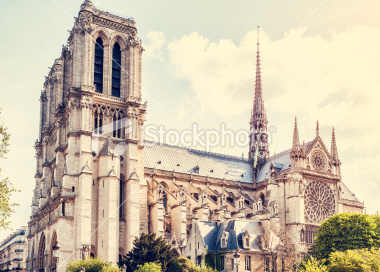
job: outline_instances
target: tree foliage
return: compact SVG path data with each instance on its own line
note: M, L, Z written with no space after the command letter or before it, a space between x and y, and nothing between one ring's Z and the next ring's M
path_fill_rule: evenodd
M139 265L143 265L146 263L152 262L161 263L163 271L168 271L169 267L177 260L177 256L165 239L161 237L156 238L155 233L148 234L142 233L140 237L135 239L133 243L134 245L133 249L124 256L122 263L126 263L128 271L135 271Z
M150 263L146 263L143 265L138 265L138 270L137 268L136 272L161 272L161 264L159 264L152 262L148 262Z
M169 270L169 272L217 272L217 270L215 270L209 266L207 265L204 267L197 267L192 261L187 258L183 257L179 257L175 263L173 263Z
M12 194L17 191L12 184L8 178L1 179L1 167L0 170L0 229L7 229L10 223L9 218L14 211L14 207L19 204L11 203L10 198ZM9 143L10 135L8 132L6 127L0 122L0 159L5 159L5 156L8 152ZM1 109L0 112L1 115Z
M329 267L329 272L338 272L342 271L349 272L357 272L376 271L380 271L380 249L376 249L370 249L348 250L344 252L336 252L332 253L329 259L330 262Z
M9 145L10 135L8 132L6 127L1 123L0 124L0 158L5 158L5 156L8 152L9 151L8 149ZM0 110L0 115L1 113L1 108Z
M326 266L325 266L319 262L314 258L310 256L311 257L306 258L305 261L302 262L298 270L296 271L303 272L326 272L328 271Z
M340 213L329 218L321 224L320 228L316 235L315 243L311 248L311 253L320 260L324 259L328 259L331 254L336 251L340 251L343 252L347 250L367 248L376 247L376 248L380 247L380 216L368 215L353 213Z
M99 258L88 258L90 259L82 260L78 260L69 262L66 268L66 271L71 272L80 272L82 267L84 268L86 272L121 272L121 270L119 267L115 267L111 265L112 264Z

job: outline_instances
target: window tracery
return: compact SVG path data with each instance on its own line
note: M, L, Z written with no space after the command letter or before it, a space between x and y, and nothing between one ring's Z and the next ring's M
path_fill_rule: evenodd
M335 200L333 192L326 183L318 181L313 181L306 187L304 196L305 212L306 221L312 223L318 223L322 221L335 214Z

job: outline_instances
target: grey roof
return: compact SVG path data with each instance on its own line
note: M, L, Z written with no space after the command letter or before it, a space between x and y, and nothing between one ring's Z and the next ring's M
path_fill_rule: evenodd
M218 231L218 224L215 222L198 222L198 226L200 233L201 237L202 237L205 243L208 247L208 250L213 251L215 247L215 242L217 237Z
M225 249L230 250L243 249L243 243L242 238L243 234L247 231L251 238L251 242L250 249L256 250L260 250L259 241L259 237L263 232L261 226L259 222L253 220L243 219L236 219L229 221L225 231L228 235L227 248ZM221 248L221 238L223 233L224 227L223 222L219 227L218 234L217 232L217 237L214 242L214 251L225 250ZM208 250L212 250L210 247L210 245Z
M259 183L265 180L265 179L269 179L270 166L273 161L273 164L276 169L277 167L277 172L279 173L289 168L290 168L291 162L290 155L291 149L284 151L268 158L268 159L261 169L260 171L257 179L257 183Z
M342 187L341 185L342 191L342 198L345 199L353 201L361 201L355 196L356 195L352 193L346 185L342 182Z
M199 166L199 175L228 180L239 181L246 183L253 183L253 170L251 164L247 159L231 156L196 150L187 148L146 141L143 151L144 166L147 168L152 168L169 171L175 171L180 173L195 174L194 167Z

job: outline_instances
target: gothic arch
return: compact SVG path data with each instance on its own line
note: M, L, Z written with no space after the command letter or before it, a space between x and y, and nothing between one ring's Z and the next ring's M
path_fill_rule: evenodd
M111 37L110 46L112 49L117 42L120 46L121 51L128 49L128 47L127 43L125 39L119 35L114 35L116 36Z
M44 272L45 262L45 258L46 244L46 240L45 235L43 232L40 237L39 247L38 248L37 265L40 272Z
M95 258L97 255L97 251L96 246L92 245L91 244L90 257Z
M160 184L167 190L169 190L169 187L167 183L163 181L161 181Z
M103 42L103 46L108 46L110 45L110 41L109 36L110 36L105 29L99 29L95 31L92 37L94 38L93 39L94 44L99 37L101 38Z

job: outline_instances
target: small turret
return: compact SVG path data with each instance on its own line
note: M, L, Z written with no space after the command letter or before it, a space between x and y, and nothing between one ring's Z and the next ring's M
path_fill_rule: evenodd
M304 142L302 147L301 147L299 139L299 133L298 131L297 120L295 116L294 132L293 133L293 141L292 148L290 156L292 161L292 165L293 169L295 168L304 167L304 159L306 158L305 151L305 144Z
M297 119L295 116L295 123L294 127L293 140L292 151L299 151L300 149L299 135L298 130L297 123Z
M334 127L332 130L331 153L331 162L335 171L334 170L334 174L341 176L340 175L340 167L341 163L338 156L338 153L336 141Z

